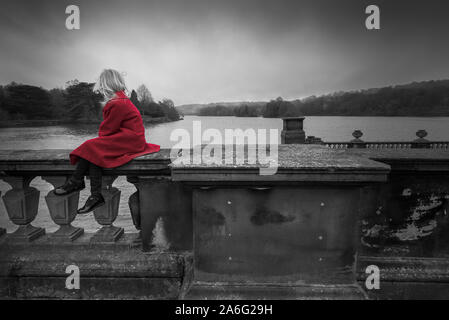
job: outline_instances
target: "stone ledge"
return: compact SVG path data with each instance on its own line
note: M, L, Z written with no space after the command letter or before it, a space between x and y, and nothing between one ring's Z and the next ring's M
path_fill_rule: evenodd
M221 163L217 163L211 158L201 158L190 151L190 163L175 162L170 164L173 181L192 182L212 182L217 184L235 182L271 182L275 183L308 182L318 183L325 182L346 183L385 182L390 171L389 165L371 160L367 158L349 154L317 145L279 145L277 163L270 162L274 169L271 174L261 174L261 170L268 168L268 164L260 163L258 159L248 158L249 150L255 150L257 146L247 146L243 153L233 152L232 164L225 161L225 146L223 146Z
M97 299L121 299L137 300L135 299L155 300L178 299L180 288L182 284L181 279L177 278L154 278L130 277L126 278L88 277L80 278L80 290L69 290L65 288L65 277L38 277L28 276L26 277L0 277L0 299Z
M357 263L357 268L358 280L366 280L365 268L370 265L375 265L379 267L381 275L381 281L402 282L436 282L447 283L449 286L449 258L404 257L370 256L359 256Z
M318 145L292 144L285 144L283 145L278 145L278 167L281 169L322 170L339 171L363 170L384 171L389 171L389 166L369 159L368 158L343 152ZM185 168L196 168L237 169L241 168L245 169L258 168L265 166L259 163L258 159L252 159L255 163L246 163L245 160L248 159L249 150L253 151L257 154L257 146L253 145L245 145L244 152L240 153L235 151L232 152L232 163L225 163L225 158L226 154L225 150L226 146L217 145L216 148L222 147L222 162L217 164L207 158L199 158L199 154L194 153L190 150L191 163L173 163L169 165L174 169ZM237 147L233 145L233 150Z
M175 299L179 296L186 269L191 262L191 252L158 252L154 250L144 254L140 248L130 247L128 240L123 240L113 244L99 244L91 245L88 240L92 235L86 234L72 244L62 243L49 243L45 236L34 242L22 244L12 242L2 239L0 246L0 299L29 298L98 299ZM68 276L65 272L68 265L76 265L80 271L80 290L69 290L65 288L65 281Z
M56 149L49 149L47 150L0 150L0 170L8 174L18 174L22 175L26 174L45 175L54 175L69 174L73 172L75 166L71 165L69 159L69 155L72 150ZM124 165L113 169L104 169L104 174L108 175L124 175L140 173L143 171L153 174L156 172L160 174L169 174L168 165L170 162L170 149L163 149L156 153L149 154L139 157Z
M131 247L129 239L123 239L114 244L92 244L88 241L94 234L86 234L71 243L55 243L50 240L48 235L44 236L33 242L23 243L8 242L7 235L0 245L0 276L66 276L65 269L69 264L78 265L83 276L94 277L171 277L178 278L183 276L184 262L188 252L158 252L154 250L146 253L142 252L141 248Z
M449 258L396 257L359 256L357 267L357 276L359 285L364 288L367 275L365 272L366 267L370 265L375 265L379 267L380 271L380 289L366 290L365 291L370 299L390 299L399 300L430 299L434 300L439 299L449 300Z
M367 297L372 300L449 300L449 283L417 282L402 282L382 281L379 290L366 290ZM358 282L361 287L365 286L364 282Z
M430 172L445 172L449 171L449 149L346 149L339 152L359 156L382 162L390 165L393 172L398 171Z
M187 295L181 298L188 300L202 300L206 299L221 300L259 300L263 299L278 300L342 300L365 300L367 296L358 284L348 285L298 285L294 286L282 285L274 285L270 286L264 285L241 285L219 284L210 284L194 283Z

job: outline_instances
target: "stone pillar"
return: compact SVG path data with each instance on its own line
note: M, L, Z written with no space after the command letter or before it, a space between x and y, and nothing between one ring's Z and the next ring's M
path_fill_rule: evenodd
M166 212L167 202L164 192L165 191L162 187L164 183L168 178L164 177L146 176L139 176L136 184L139 194L139 211L142 245L143 251L149 251L154 247L153 242L153 232L155 228L157 220L161 217L164 218L164 213Z
M303 122L306 117L289 117L287 118L283 118L283 129L281 133L281 144L305 144L305 133L303 129Z
M57 241L73 241L84 233L84 229L82 228L72 226L71 224L76 217L79 200L79 192L75 192L68 195L58 196L60 195L55 195L52 189L46 196L45 198L52 220L61 227L56 232L51 235L51 238ZM67 176L42 176L43 179L51 184L56 188L64 184L68 178Z
M129 202L134 222L136 228L141 230L142 248L144 251L148 251L155 247L158 249L185 250L191 249L192 245L191 192L180 183L172 181L170 176L141 176L137 177L128 177L128 181L136 185L138 192L132 195ZM158 227L164 227L155 230L156 224L161 217L162 224ZM152 239L157 235L159 239ZM138 206L135 204L138 200Z
M6 231L4 228L0 228L0 237L7 232ZM1 190L0 192L0 198L1 196Z
M351 140L349 144L348 143L348 148L366 148L366 144L363 140L359 139L363 136L363 132L360 130L355 130L352 134L352 136L356 139Z
M133 240L131 246L136 247L140 247L142 243L141 229L140 220L140 213L139 196L139 192L137 189L137 191L130 195L129 199L128 200L128 204L130 211L133 223L135 228L139 231L136 236ZM127 181L134 184L137 187L138 178L136 177L127 176Z
M428 135L428 134L426 130L419 130L416 132L416 136L419 137L413 141L411 147L412 148L419 148L417 149L426 148L430 148L430 141L424 138Z
M113 223L116 219L118 215L121 191L114 187L111 186L117 177L118 176L102 176L102 194L105 200L105 205L102 206L94 210L94 216L96 221L103 226L92 238L90 242L115 242L123 235L124 229L113 225Z
M31 223L35 218L38 212L39 198L40 193L36 188L28 186L34 177L35 176L7 176L1 178L6 182L13 187L2 197L10 220L19 227L15 232L9 235L9 239L31 241L45 234L45 229L38 227L34 227Z

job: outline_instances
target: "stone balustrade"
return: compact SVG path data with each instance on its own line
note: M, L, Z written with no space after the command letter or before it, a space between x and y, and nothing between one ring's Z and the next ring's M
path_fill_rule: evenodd
M155 299L188 297L246 297L307 298L364 297L364 293L355 284L356 276L363 287L366 266L376 264L387 277L381 291L369 292L370 297L447 297L449 283L448 260L449 154L447 149L409 148L357 148L331 149L322 145L280 145L277 173L270 176L260 176L258 164L225 165L207 164L171 164L168 150L138 158L123 167L104 170L103 188L106 204L93 214L99 230L91 234L74 225L80 193L56 197L51 189L44 197L52 221L58 226L58 230L50 233L34 222L38 211L40 191L29 183L38 176L55 187L63 183L74 169L68 162L68 150L0 151L0 178L12 187L2 196L9 219L19 228L14 232L8 233L0 227L0 297L33 298L132 298L139 297ZM118 176L127 176L127 181L137 188L128 200L134 226L142 232L136 249L136 233L128 234L114 224L119 210L120 191L112 184ZM80 291L69 291L64 288L65 268L73 264L79 266L85 278ZM163 219L164 243L154 243L153 233L159 217Z
M417 139L409 142L399 141L389 141L381 142L383 141L367 142L362 140L363 132L360 130L355 130L352 135L353 135L354 139L348 142L325 142L321 143L332 149L345 149L358 148L365 149L363 148L372 149L439 149L449 149L449 141L430 141L424 138L426 138L428 134L425 130L420 130L416 132Z
M369 142L362 140L363 132L357 129L353 131L352 136L355 138L346 142L339 142L325 141L323 142L321 138L313 136L307 136L303 129L303 124L306 117L288 117L283 119L283 129L281 135L281 140L282 144L313 144L324 145L330 148L335 149L367 148L370 149L417 149L421 148L428 149L449 149L449 141L431 141L426 138L428 134L426 130L418 130L416 133L417 138L412 141L379 141Z
M192 273L192 284L184 297L188 299L211 299L242 298L251 299L263 297L296 299L308 297L362 299L365 293L357 287L354 271L355 263L357 219L361 192L365 187L385 183L390 169L388 165L361 157L357 157L321 146L292 144L279 146L276 172L271 175L260 175L260 163L222 164L204 162L192 163L175 163L171 164L173 181L192 186L193 250L194 263Z
M321 146L283 145L278 149L277 170L270 175L260 175L261 164L249 162L238 164L198 162L170 163L168 150L138 158L123 167L103 170L103 188L106 204L94 212L95 221L102 227L94 234L83 234L82 228L73 226L79 199L79 192L64 196L56 196L51 189L45 197L52 221L60 227L57 231L46 235L44 228L32 225L38 211L39 190L30 186L30 181L38 175L55 187L65 182L73 169L68 162L68 150L15 151L0 151L1 178L13 187L3 197L10 220L20 227L14 232L0 237L0 249L5 253L0 259L0 283L10 292L21 292L21 298L27 295L26 284L41 288L43 279L54 278L56 287L66 264L82 265L87 271L93 291L82 291L81 297L89 297L99 292L107 276L97 265L102 265L112 272L114 281L124 284L123 276L136 277L142 281L160 284L162 278L169 277L170 287L160 287L160 292L152 292L152 297L160 297L161 292L174 292L176 285L180 297L212 297L220 292L207 293L214 281L226 282L232 286L263 260L274 258L286 262L286 270L279 270L270 262L247 279L265 288L262 295L270 295L269 284L277 280L280 292L292 292L289 283L307 281L311 286L296 286L293 291L303 297L316 291L316 285L330 285L317 291L324 297L337 297L347 293L351 298L363 298L363 294L356 285L354 256L345 253L356 250L354 239L359 191L363 186L386 181L390 166L367 159L345 155ZM136 186L137 190L128 200L136 228L141 230L142 251L132 250L128 235L114 225L118 212L121 191L111 185L118 175L126 175L128 181ZM149 280L144 273L145 268L153 269L155 247L159 246L172 264L157 268ZM161 217L163 222L164 243L155 243L153 236L157 222ZM251 248L256 248L270 239L275 240L256 254L249 254ZM292 261L286 254L293 246L299 250ZM193 252L195 264L189 264L189 255ZM57 294L67 298L67 292L61 289ZM32 259L40 268L29 267ZM332 286L334 282L343 285L337 290ZM288 202L291 197L304 201ZM302 237L294 238L297 233L305 232ZM317 270L329 274L325 278Z
M19 228L14 232L7 235L9 241L32 242L45 234L44 228L33 226L33 222L38 212L40 191L29 185L35 177L39 176L55 188L62 185L68 178L73 170L68 160L69 150L9 151L1 150L0 155L0 178L10 185L11 189L2 196L9 219ZM103 170L102 193L105 199L105 205L96 209L93 214L96 221L101 227L91 239L92 243L102 243L115 242L123 235L124 229L114 226L119 209L121 191L111 185L118 176L123 175L129 176L128 180L135 184L138 192L143 180L151 178L156 179L169 175L168 163L170 163L168 150L163 150L156 154L144 156L122 167ZM82 228L72 226L72 222L76 219L79 202L79 192L61 196L56 195L52 189L45 196L45 201L52 220L60 229L48 235L49 240L56 242L73 242L85 232ZM140 209L138 203L131 206L134 213ZM137 196L131 196L131 204ZM145 243L145 248L149 247L150 243ZM3 228L0 234L6 233Z

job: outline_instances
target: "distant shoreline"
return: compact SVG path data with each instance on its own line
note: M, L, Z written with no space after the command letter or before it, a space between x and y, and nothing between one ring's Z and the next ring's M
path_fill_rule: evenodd
M69 120L8 120L6 121L0 121L0 128L21 127L27 127L50 126L73 125L98 125L102 122L99 120L81 120L77 121ZM144 124L157 124L175 121L177 120L170 120L166 117L150 118L144 117L143 120Z
M375 118L379 117L398 118L449 118L449 115L434 115L418 116L396 115L304 115L304 117L348 117L346 118L355 117L365 117L370 118L375 117ZM226 115L208 115L190 114L186 114L184 116L210 117L225 117L248 118L252 118L275 119L282 119L282 117L270 117L256 116L248 117L244 116Z
M68 120L9 120L7 121L0 121L0 128L23 127L57 126L70 125L98 125L102 122L98 120L94 121L85 120L75 122ZM343 118L359 117L382 118L380 117L391 118L448 118L449 116L380 116L382 115L377 116L347 115L342 116L336 115L307 115L306 117L345 117ZM170 120L164 117L159 118L143 118L144 125L151 124L158 124L172 122L176 121L183 120L183 118L176 120ZM183 117L189 116L204 117L225 117L248 118L276 119L283 119L281 118L265 118L261 116L256 117L252 117L226 116L215 116L211 115L205 116L200 115L188 114Z

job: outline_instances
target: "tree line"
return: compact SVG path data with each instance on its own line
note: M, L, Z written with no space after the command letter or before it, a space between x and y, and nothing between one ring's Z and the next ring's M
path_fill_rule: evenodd
M76 122L97 122L102 120L102 102L105 98L99 93L93 91L94 83L82 82L77 80L73 80L66 83L65 88L56 88L48 90L35 86L20 84L13 82L5 86L0 86L0 120L64 120ZM145 85L140 85L137 91L132 90L130 98L135 105L139 110L144 118L162 118L167 121L172 121L179 120L180 116L176 109L172 100L166 99L156 102L153 99L149 90Z
M289 101L284 100L280 97L265 103L250 104L243 102L238 105L227 106L223 105L207 106L200 109L199 115L206 116L259 116L271 118L298 116L415 116L449 116L449 80L440 80L436 81L416 82L410 84L346 92L339 92L331 94L311 97Z

